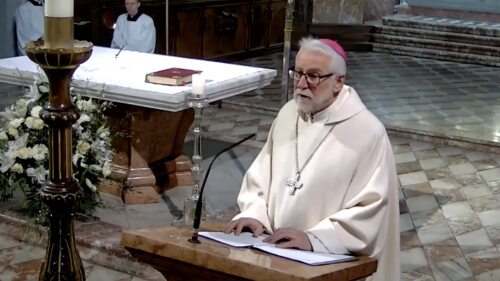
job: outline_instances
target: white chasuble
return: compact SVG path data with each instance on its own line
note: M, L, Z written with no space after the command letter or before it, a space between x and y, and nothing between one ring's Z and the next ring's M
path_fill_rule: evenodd
M367 255L378 259L378 268L376 273L367 280L385 281L400 280L399 259L399 206L397 177L391 144L384 127L376 117L366 108L353 88L345 85L334 103L322 112L315 114L313 120L306 115L299 112L293 99L282 108L274 122L265 145L245 175L238 200L241 213L234 218L251 217L257 219L270 231L280 228L289 227L306 231L315 251L339 254L352 254ZM296 164L296 152L301 170L299 182L303 185L292 195L287 181L297 173ZM298 124L298 139L297 150L295 144L297 114L299 114ZM309 162L302 167L309 157Z
M118 17L112 39L111 48L115 48L146 53L154 53L156 41L156 32L153 20L151 17L145 14L141 14L137 19L133 21L127 19L128 14L126 13Z

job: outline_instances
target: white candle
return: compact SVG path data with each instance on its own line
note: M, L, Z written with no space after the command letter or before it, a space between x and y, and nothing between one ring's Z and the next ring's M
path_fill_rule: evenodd
M193 74L192 79L192 93L198 95L204 95L205 93L205 78L200 74Z
M56 18L73 17L74 15L74 0L45 0L45 9L44 9L46 18L47 17L58 17Z

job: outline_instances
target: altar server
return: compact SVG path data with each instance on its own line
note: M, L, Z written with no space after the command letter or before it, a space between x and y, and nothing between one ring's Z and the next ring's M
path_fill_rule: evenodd
M280 111L272 126L266 143L244 177L238 200L241 212L226 226L225 232L238 234L246 230L257 236L265 232L272 234L265 240L285 248L296 248L309 251L342 254L367 255L378 259L378 270L366 280L391 281L400 280L399 257L400 248L398 184L391 144L383 124L367 109L354 89L344 84L346 72L346 54L339 44L329 39L306 38L301 40L294 67L288 72L294 81L294 100L288 102Z
M43 5L42 0L28 0L22 4L16 9L15 16L15 23L17 42L17 51L18 55L26 55L25 47L28 42L38 40L42 38L44 33L44 9Z
M151 17L138 10L141 4L140 0L125 0L125 4L127 12L118 17L114 31L111 46L113 48L135 51L149 53L153 53L155 49L156 39L156 32L153 20Z

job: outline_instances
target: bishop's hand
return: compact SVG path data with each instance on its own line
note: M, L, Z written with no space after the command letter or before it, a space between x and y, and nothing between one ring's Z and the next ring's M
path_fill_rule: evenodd
M309 251L313 251L312 245L306 233L302 231L292 228L281 228L276 230L273 234L264 239L264 243L265 242L276 244L276 247L283 248L294 248Z
M234 232L235 235L239 235L242 231L246 229L251 231L252 232L254 237L257 237L261 235L265 232L265 229L262 223L255 219L246 217L245 217L229 222L226 226L224 232L228 234Z

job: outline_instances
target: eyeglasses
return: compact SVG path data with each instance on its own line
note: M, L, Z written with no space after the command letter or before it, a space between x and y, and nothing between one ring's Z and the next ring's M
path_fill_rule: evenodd
M305 73L301 71L297 71L293 65L289 70L288 73L289 73L289 77L293 79L298 82L303 77L301 76L305 76L306 81L309 87L310 86L318 86L321 82L334 75L334 73L331 73L323 75L319 75L315 73Z

